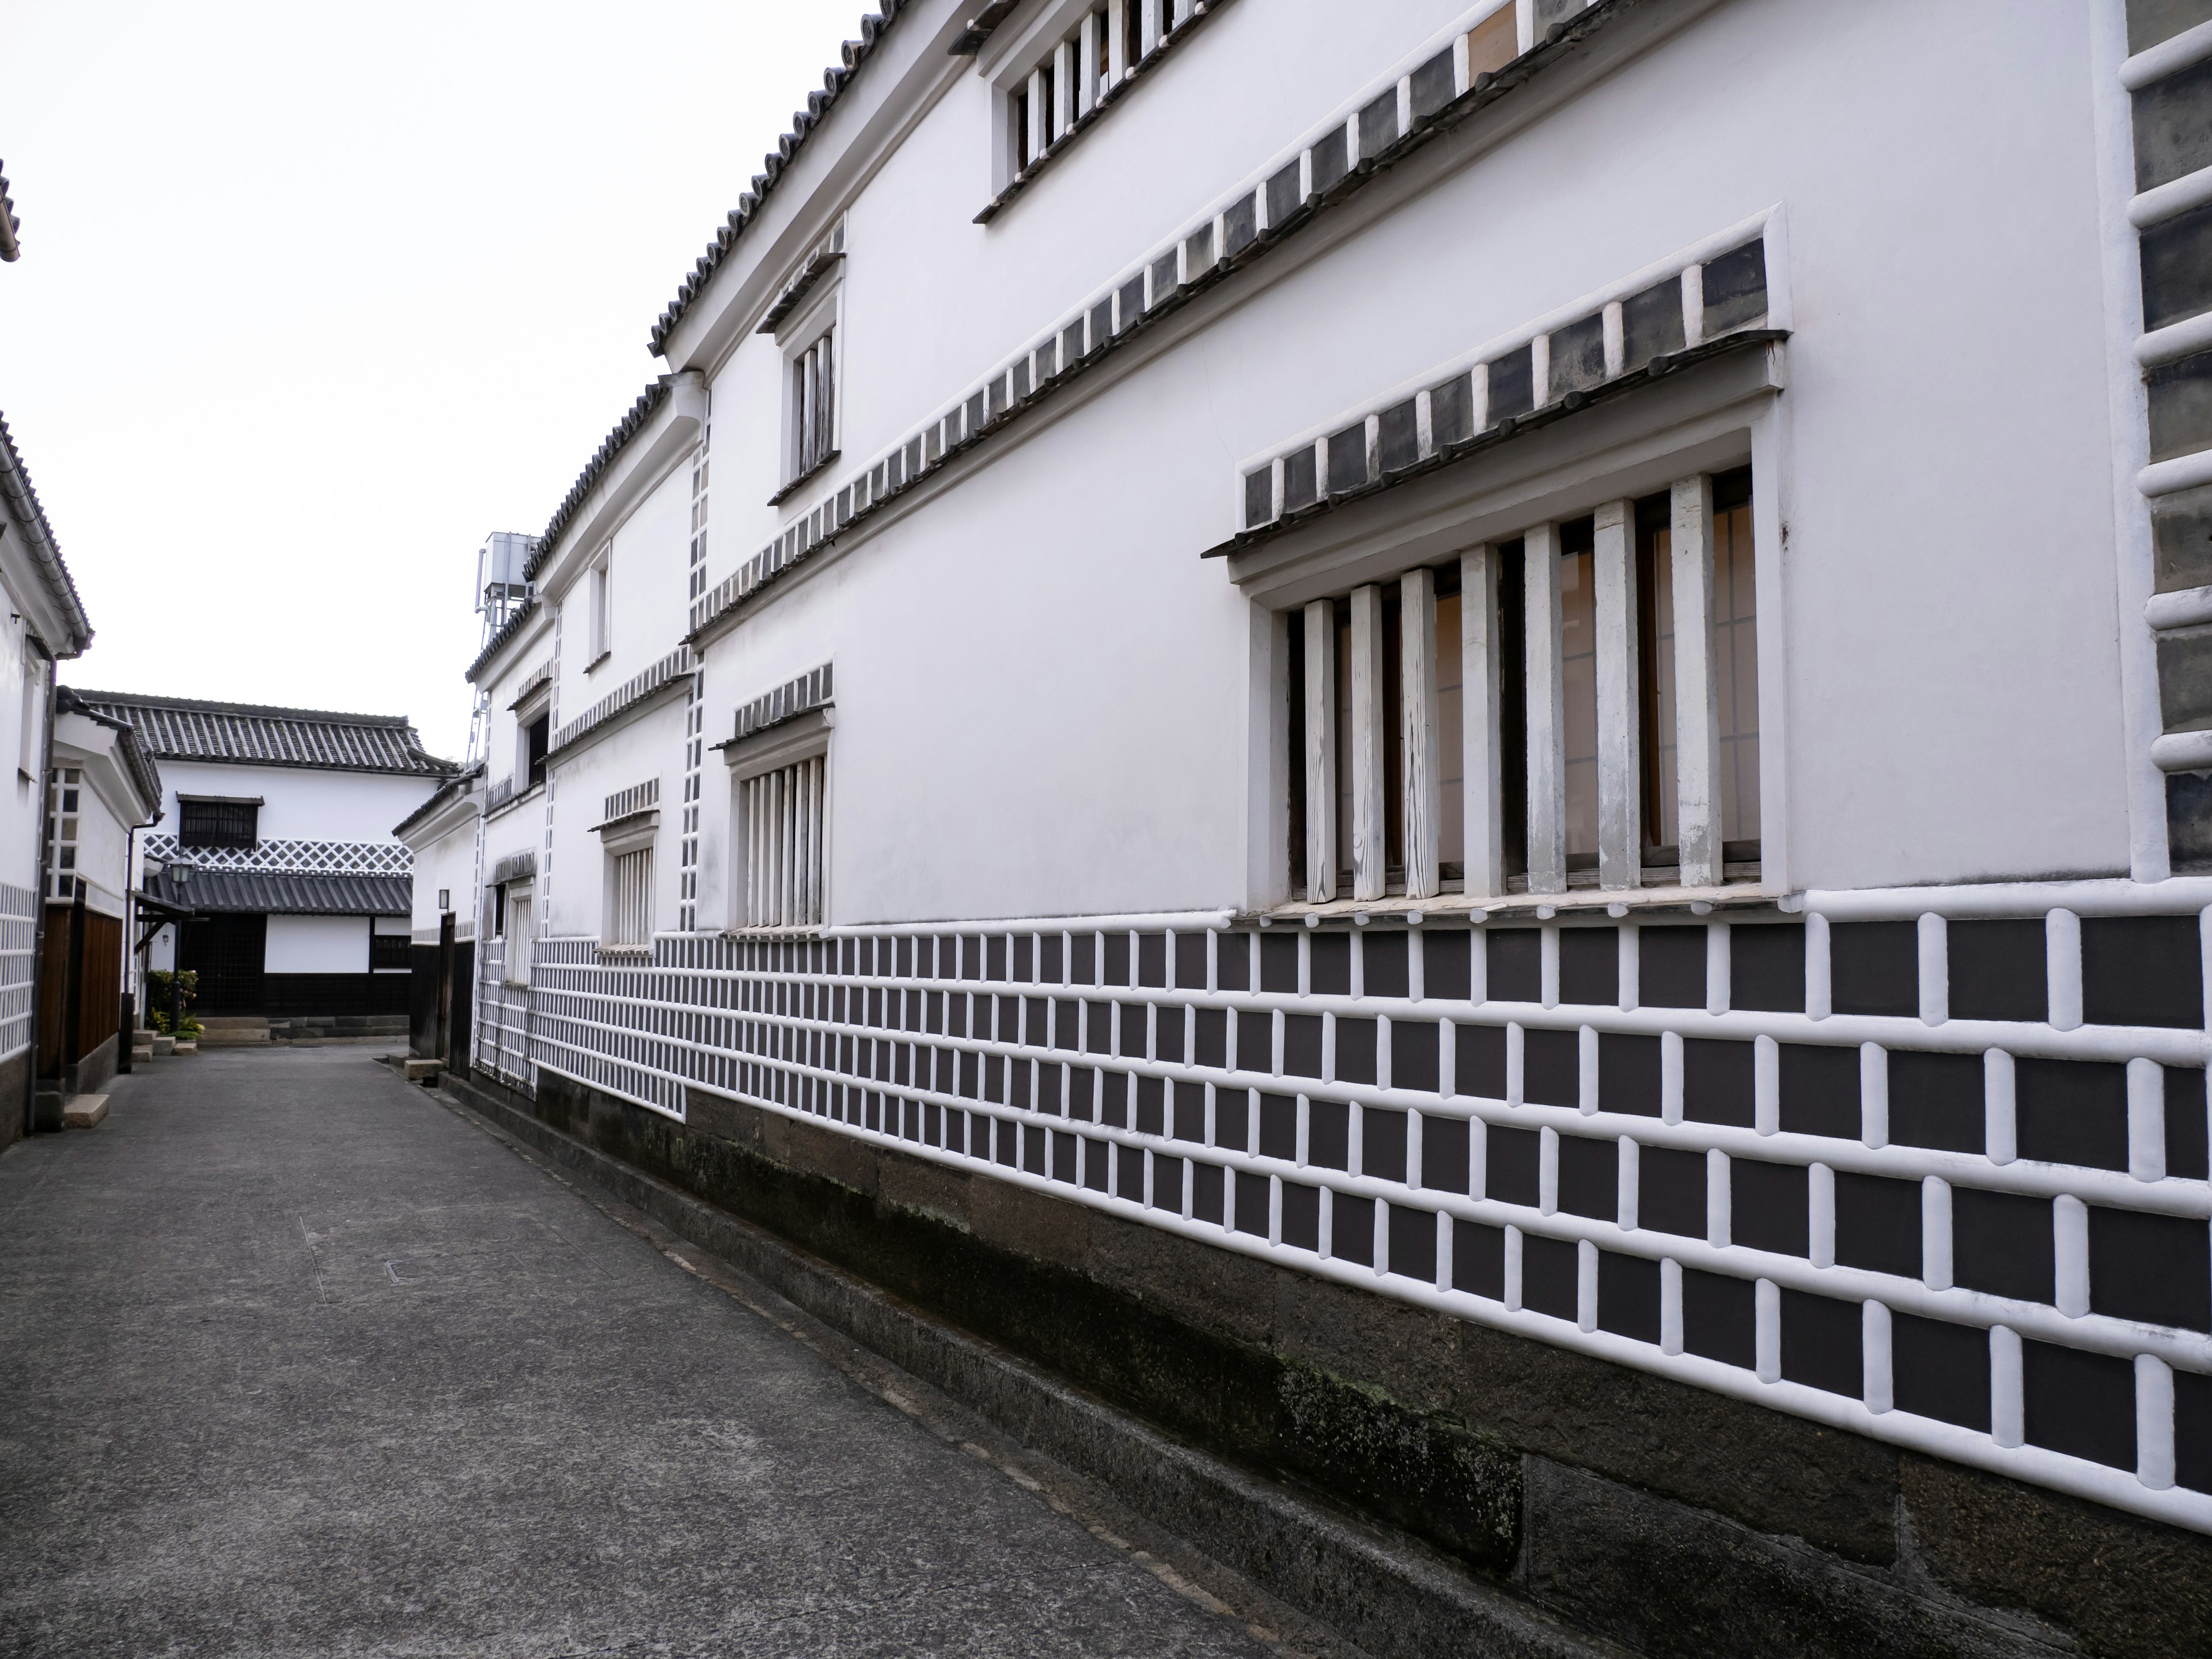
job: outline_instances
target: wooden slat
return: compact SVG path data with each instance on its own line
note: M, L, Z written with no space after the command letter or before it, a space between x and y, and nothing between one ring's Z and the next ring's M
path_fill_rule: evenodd
M1530 528L1524 536L1524 595L1527 678L1528 886L1532 894L1565 890L1565 800L1563 665L1560 636L1561 600L1558 529L1547 523Z
M1714 523L1710 477L1701 476L1676 482L1672 487L1671 577L1677 725L1677 785L1680 878L1685 885L1717 885L1723 878L1718 688L1713 647Z
M1405 890L1409 899L1433 896L1440 888L1438 840L1441 799L1434 573L1425 568L1406 573L1401 579L1401 703Z
M1619 500L1599 506L1595 514L1594 588L1595 614L1597 756L1600 878L1602 888L1625 890L1639 885L1642 859L1641 791L1638 763L1640 715L1637 576L1634 551L1632 503Z
M1352 897L1364 902L1383 896L1388 861L1383 667L1383 628L1382 592L1378 586L1365 584L1351 593L1351 757L1352 770Z
M1465 890L1469 896L1494 896L1504 894L1504 877L1498 671L1497 643L1497 550L1485 545L1462 554L1461 629L1462 718L1462 773Z
M1335 714L1335 649L1334 604L1327 599L1310 603L1304 609L1304 718L1307 846L1307 902L1319 903L1334 899L1338 851L1336 842L1336 773L1334 734Z

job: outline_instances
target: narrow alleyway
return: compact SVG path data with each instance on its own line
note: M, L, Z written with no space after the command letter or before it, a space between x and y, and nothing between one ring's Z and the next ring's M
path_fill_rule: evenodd
M1005 1474L891 1408L817 1354L357 1048L208 1054L118 1082L105 1125L15 1146L0 1169L0 1654L1247 1655L1269 1650L1233 1619L1210 1612Z

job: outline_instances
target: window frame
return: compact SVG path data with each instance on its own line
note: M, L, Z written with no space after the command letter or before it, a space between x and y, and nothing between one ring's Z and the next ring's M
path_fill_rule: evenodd
M505 947L501 968L502 982L509 987L526 988L530 986L535 936L535 877L504 884L500 889L499 914L500 936Z
M242 798L179 794L176 797L178 810L178 842L179 848L198 850L229 850L251 851L261 843L258 814L265 803L265 798ZM228 808L234 813L243 813L251 832L242 840L234 837L209 838L204 830L193 827L194 809Z
M612 542L604 546L584 572L587 633L587 654L584 672L589 675L611 655L612 641Z
M551 696L549 686L517 708L515 732L514 790L511 799L519 799L544 785L550 769ZM543 729L542 744L536 737L539 728Z
M778 489L768 504L776 506L836 462L841 455L846 403L842 262L776 328L775 337L781 352ZM809 447L801 428L804 412L800 379L807 356L825 341L828 346L828 428Z
M1656 676L1640 654L1647 637L1638 511L1659 495L1677 531L1703 522L1708 599L1704 665L1710 680L1728 672L1712 591L1722 575L1713 542L1724 517L1741 511L1752 523L1752 647L1764 669L1771 618L1752 465L1698 468L1662 491L1599 501L1589 512L1532 505L1522 532L1475 538L1455 554L1370 571L1347 592L1325 592L1275 614L1272 636L1283 658L1270 768L1283 800L1280 886L1292 905L1446 898L1543 899L1601 891L1609 902L1633 897L1639 890L1766 884L1763 842L1729 841L1721 773L1744 739L1758 745L1759 799L1746 810L1765 816L1768 680L1762 671L1748 729L1716 707L1703 747L1710 750L1706 836L1684 849L1656 846L1642 818L1652 796L1650 742L1658 697ZM1409 827L1424 817L1445 817L1438 794L1452 757L1437 754L1443 720L1437 690L1442 651L1409 654L1406 617L1425 613L1433 641L1437 603L1458 592L1462 720L1485 717L1492 771L1488 836L1477 837L1463 814L1457 884L1449 875L1452 848L1435 844L1423 859ZM1595 746L1587 851L1577 854L1569 768L1576 763L1573 686L1564 681L1571 624L1561 586L1571 560L1583 560L1597 590L1589 620ZM1607 563L1625 567L1628 591L1609 602L1635 607L1623 628L1607 620ZM1543 775L1539 705L1553 710L1548 744L1560 775ZM1508 667L1518 668L1521 719L1505 707ZM1551 644L1544 653L1530 607L1551 613ZM1609 744L1627 751L1613 757L1627 787L1604 783ZM1674 749L1683 787L1697 775L1692 751ZM1699 556L1673 557L1677 578ZM1462 769L1466 815L1477 811ZM1538 680L1550 675L1553 696L1539 699ZM1425 769L1413 766L1417 747L1431 757ZM1463 756L1478 751L1462 726ZM1672 852L1674 864L1646 862ZM1465 610L1482 606L1480 625Z
M649 809L612 822L600 828L603 872L600 943L603 951L647 954L652 950L657 913L658 860L655 856L660 818L658 809ZM626 908L623 887L624 860L642 858L641 883L634 908Z
M1450 465L1364 499L1341 503L1312 526L1294 526L1249 549L1225 549L1228 575L1256 608L1253 696L1267 697L1250 729L1268 734L1266 752L1252 754L1253 833L1247 860L1252 906L1304 909L1314 902L1434 905L1642 902L1637 887L1522 894L1503 879L1424 898L1358 901L1339 888L1329 901L1313 901L1306 886L1291 890L1291 634L1309 601L1439 564L1472 546L1507 544L1539 521L1556 525L1615 501L1636 501L1689 476L1724 474L1749 461L1759 483L1751 501L1751 546L1754 579L1760 845L1755 885L1742 869L1723 878L1728 886L1776 898L1790 892L1785 690L1787 637L1781 605L1780 492L1786 488L1785 432L1776 409L1786 368L1785 346L1774 342L1683 369L1601 411L1514 435L1481 466Z
M991 86L991 204L983 210L987 219L1028 184L1033 177L1158 59L1163 49L1178 45L1219 9L1218 5L1198 12L1190 0L1058 0L994 50L987 47L977 67ZM1103 61L1103 69L1093 76L1090 67Z
M728 932L736 933L813 932L831 925L834 917L833 827L835 819L834 708L826 707L805 712L765 732L724 746L731 792ZM779 881L757 900L757 890L766 879L755 843L758 825L753 815L751 784L811 761L821 763L811 805L810 845L806 852L811 878L799 916L753 921L757 908L775 913L774 892L783 884Z

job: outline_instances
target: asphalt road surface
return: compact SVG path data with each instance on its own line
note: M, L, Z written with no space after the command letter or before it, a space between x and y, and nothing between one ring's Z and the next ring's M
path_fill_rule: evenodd
M0 1646L3 1655L722 1655L1257 1656L1278 1650L1002 1471L882 1400L810 1346L356 1047L171 1058L117 1083L102 1126L21 1142L0 1157Z

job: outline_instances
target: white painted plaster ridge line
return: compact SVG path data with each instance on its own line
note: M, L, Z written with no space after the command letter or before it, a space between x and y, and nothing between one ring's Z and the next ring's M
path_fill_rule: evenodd
M2162 734L2151 745L2151 760L2162 771L2171 773L2212 769L2212 731L2196 731Z
M2119 69L2121 84L2132 92L2212 57L2212 20L2183 31L2127 58Z
M2212 622L2212 585L2154 594L2145 605L2145 619L2152 629L2169 629Z
M2212 483L2212 449L2146 465L2136 475L2137 488L2143 495L2154 497Z
M2212 346L2212 310L2146 333L2140 337L2133 350L2137 363L2148 368L2175 361Z
M2178 216L2212 200L2212 167L2206 167L2135 195L2126 211L2130 222L2140 230Z
M2154 883L2138 883L2121 877L2071 881L1990 883L1969 885L1851 890L1808 890L1803 900L1808 911L1839 921L1908 919L1924 913L1956 918L2040 915L2059 907L2084 916L2183 914L2212 906L2212 878L2178 877Z

